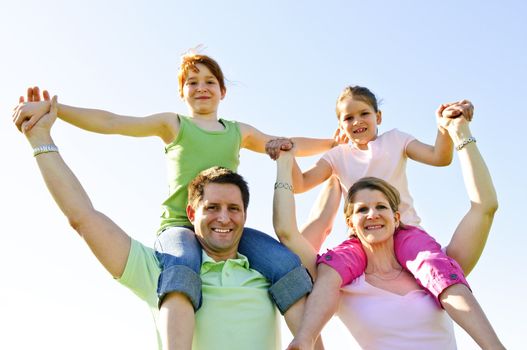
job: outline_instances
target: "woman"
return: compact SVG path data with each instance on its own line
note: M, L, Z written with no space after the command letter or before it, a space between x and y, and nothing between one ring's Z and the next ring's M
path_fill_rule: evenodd
M274 223L276 232L282 242L301 257L303 262L316 279L315 286L308 300L300 329L288 349L311 349L324 325L336 311L362 348L385 349L456 349L452 325L445 312L438 308L431 296L423 291L412 276L397 262L393 247L394 235L405 227L399 218L397 190L382 180L374 178L365 178L353 185L348 195L345 207L346 222L354 234L358 237L367 256L366 273L349 285L341 288L342 284L347 284L346 267L354 262L347 259L345 244L317 258L317 252L299 232L294 213L294 199L291 186L292 180L293 155L288 152L278 159L278 170L274 204ZM459 224L446 250L447 254L457 260L466 275L472 270L480 256L486 241L497 205L497 199L489 172L478 150L466 119L461 117L452 119L442 118L441 122L457 147L471 207ZM478 303L473 299L472 303L466 304L465 313L469 315L461 325L483 349L504 349ZM449 300L442 300L443 305L448 308ZM485 322L470 322L477 317ZM457 284L449 288L456 288L461 285Z

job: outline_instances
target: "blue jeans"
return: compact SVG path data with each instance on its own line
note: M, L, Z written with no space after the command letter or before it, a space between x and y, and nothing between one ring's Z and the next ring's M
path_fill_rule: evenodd
M251 268L259 272L271 282L269 290L271 297L283 315L294 303L311 291L312 287L312 281L307 271L301 264L299 257L269 235L253 229L245 228L237 250L248 258ZM188 296L196 310L201 306L201 280L199 276L201 264L201 247L191 227L171 227L160 234L155 244L156 254L161 265L162 271L159 278L157 290L160 304L168 292L179 292Z

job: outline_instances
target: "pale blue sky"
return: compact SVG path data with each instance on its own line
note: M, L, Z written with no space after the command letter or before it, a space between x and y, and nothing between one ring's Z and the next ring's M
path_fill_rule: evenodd
M0 285L0 349L111 349L145 349L155 347L153 327L147 308L133 295L110 278L55 207L40 178L28 144L11 124L11 110L28 85L38 84L59 95L60 102L138 116L163 111L187 111L178 96L176 76L180 53L199 44L206 45L205 53L217 58L229 80L227 96L220 106L220 116L248 123L267 133L279 135L329 137L337 125L333 107L341 88L352 83L367 86L381 98L384 116L381 132L396 127L430 143L434 141L436 131L434 112L439 103L468 98L476 105L472 131L491 171L499 195L500 207L485 251L469 282L507 348L522 348L527 308L523 295L527 284L520 261L527 240L524 219L527 194L524 178L527 144L524 135L527 124L522 106L525 96L526 67L527 5L521 1L446 1L425 5L420 1L200 1L1 1L0 6L0 42L3 51L0 67L0 138L5 159L0 183L2 222L0 265L3 281ZM162 142L156 139L136 139L87 133L58 121L53 134L63 156L81 180L97 208L111 217L135 238L152 245L166 186ZM426 229L445 245L468 205L457 160L448 168L433 168L418 164L409 165L410 188ZM262 155L242 151L240 171L249 181L252 191L248 225L271 232L271 199L276 165ZM331 349L345 349L349 336L335 323L327 331ZM299 222L304 221L319 190L297 197ZM328 245L342 241L345 230L340 217ZM474 349L474 345L461 330L457 337L460 349ZM301 161L304 168L318 160L314 157Z

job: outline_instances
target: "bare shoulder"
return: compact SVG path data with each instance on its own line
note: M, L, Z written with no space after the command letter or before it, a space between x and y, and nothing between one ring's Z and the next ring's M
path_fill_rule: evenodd
M263 153L265 152L265 144L274 137L266 134L256 128L248 124L242 123L238 123L240 131L242 138L242 147L256 152Z
M253 133L257 129L252 126L248 124L236 121L236 122L238 125L243 138Z
M153 114L145 118L149 119L154 126L157 131L156 134L167 144L173 141L177 135L179 131L180 125L179 115L174 112L165 112L161 113Z
M152 116L159 118L162 122L164 124L168 127L179 128L180 122L179 116L177 113L173 112L165 112L161 113L155 114Z

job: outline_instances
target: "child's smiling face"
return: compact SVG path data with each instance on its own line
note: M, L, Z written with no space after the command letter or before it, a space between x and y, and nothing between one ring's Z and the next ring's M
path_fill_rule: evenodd
M339 127L354 144L360 149L367 149L368 142L375 140L377 136L377 126L382 122L381 111L375 112L374 108L368 103L352 97L346 97L339 102L337 107L339 118Z
M221 88L218 80L205 64L196 64L197 71L189 70L184 83L183 90L183 98L190 110L192 115L196 114L201 115L216 114L217 112L218 106L225 93Z

